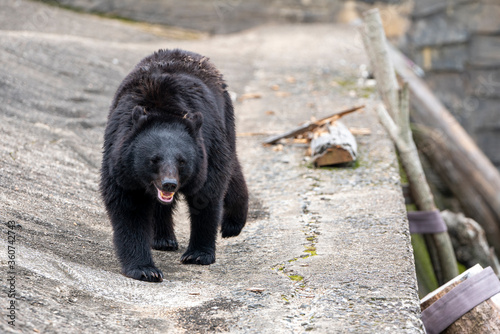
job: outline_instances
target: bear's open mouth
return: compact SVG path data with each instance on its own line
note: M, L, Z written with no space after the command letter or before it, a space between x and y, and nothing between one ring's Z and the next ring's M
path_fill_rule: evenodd
M161 202L170 203L173 199L173 195L174 197L175 192L164 192L158 189L157 188L158 192L158 198Z

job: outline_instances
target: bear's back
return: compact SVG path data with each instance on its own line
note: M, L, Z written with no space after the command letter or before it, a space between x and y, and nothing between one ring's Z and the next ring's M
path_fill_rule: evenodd
M226 87L222 75L214 65L207 58L196 53L177 49L172 50L162 49L141 60L122 82L115 95L111 108L112 111L117 105L122 97L129 94L144 100L150 99L152 95L159 94L163 94L162 88L167 87L173 89L181 85L185 85L190 81L194 83L199 80L211 90L216 95L222 95ZM165 82L166 77L170 77L169 82Z

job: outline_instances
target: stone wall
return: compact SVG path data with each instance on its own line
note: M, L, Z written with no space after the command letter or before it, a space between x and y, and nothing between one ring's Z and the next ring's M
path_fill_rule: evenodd
M426 72L425 79L433 90L476 141L480 147L496 166L500 168L500 2L492 0L420 0L415 2L411 26L408 32L408 53Z

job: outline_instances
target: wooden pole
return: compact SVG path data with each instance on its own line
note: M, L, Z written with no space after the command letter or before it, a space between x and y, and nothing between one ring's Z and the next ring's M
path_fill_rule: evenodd
M363 43L368 43L367 52L371 60L370 63L373 69L377 83L377 88L382 99L392 118L397 114L398 106L398 84L394 67L390 58L386 47L387 43L385 33L382 27L382 23L378 8L374 8L363 13L365 23L364 28L364 33L366 37L363 37Z
M377 108L379 119L384 126L395 143L400 155L403 166L407 174L416 204L421 211L432 211L436 210L433 196L425 177L415 144L412 137L409 120L409 87L405 84L400 92L395 75L394 67L388 53L387 44L378 9L373 9L364 13L365 23L364 31L367 37L363 42L368 44L369 55L372 64L376 64L375 73L378 88L382 98L389 111L381 103ZM435 272L440 284L444 283L458 275L458 269L450 238L447 232L428 234L425 237Z
M406 114L406 120L400 117L402 124L398 127L391 118L384 106L380 104L377 109L377 111L380 121L387 130L389 134L395 143L400 155L401 161L408 177L412 191L414 199L418 208L424 211L433 211L437 209L435 205L433 196L425 176L418 154L416 146L412 138L409 123L408 113L404 112L400 114ZM458 269L456 263L456 259L448 232L442 232L434 234L426 234L425 237L429 252L438 281L441 285L458 275ZM403 89L403 91L407 89L406 84ZM407 92L402 94L407 96Z

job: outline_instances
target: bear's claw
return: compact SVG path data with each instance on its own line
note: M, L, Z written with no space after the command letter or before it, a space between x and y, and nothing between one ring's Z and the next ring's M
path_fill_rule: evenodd
M157 268L153 266L139 266L139 267L128 269L124 269L123 274L128 277L138 280L146 281L151 282L163 282L163 273Z
M192 251L189 250L185 252L181 258L181 262L185 264L194 264L207 265L211 264L215 262L215 256L214 252L207 252L194 250Z

